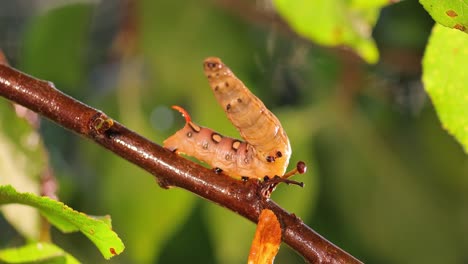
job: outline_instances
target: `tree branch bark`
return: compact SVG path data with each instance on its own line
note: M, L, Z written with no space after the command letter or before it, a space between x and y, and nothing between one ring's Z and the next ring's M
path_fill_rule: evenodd
M24 106L42 115L64 127L92 140L107 149L149 172L155 176L160 186L164 188L177 187L185 189L231 210L256 223L262 209L268 208L274 212L281 224L283 241L293 248L310 263L361 263L361 262L331 243L304 224L302 220L294 215L287 212L271 200L264 197L260 194L260 186L257 180L252 180L245 182L214 172L175 154L150 141L109 118L102 112L88 106L64 94L55 88L53 83L36 79L18 71L6 65L0 64L0 95L16 103Z

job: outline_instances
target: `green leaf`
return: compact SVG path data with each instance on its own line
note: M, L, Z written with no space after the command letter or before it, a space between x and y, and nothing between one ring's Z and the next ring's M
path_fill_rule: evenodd
M122 242L115 232L112 231L109 221L98 220L76 211L61 202L51 199L48 197L42 197L29 193L18 193L12 186L8 185L9 186L0 186L0 204L14 203L18 203L35 207L55 226L64 231L72 231L79 230L93 242L98 248L103 256L107 259L115 255L119 254L124 250L124 246Z
M444 27L440 25L436 25L433 30L423 60L423 80L425 88L433 103L444 128L458 140L463 146L468 154L468 75L466 71L468 67L468 35L461 33L456 30Z
M436 22L437 22L444 26L457 29L463 32L467 33L468 29L468 2L460 0L420 0L420 2Z
M291 27L301 35L311 40L323 45L335 46L340 45L347 45L351 47L362 57L369 63L377 63L379 54L375 43L371 36L372 29L377 20L381 7L390 1L377 1L361 0L349 1L339 0L319 1L297 0L275 0L274 3L280 15L289 23Z
M58 263L71 264L80 263L74 257L68 254L60 248L53 244L47 243L33 243L17 248L9 248L0 250L0 261L8 263L23 263L27 262L42 263Z

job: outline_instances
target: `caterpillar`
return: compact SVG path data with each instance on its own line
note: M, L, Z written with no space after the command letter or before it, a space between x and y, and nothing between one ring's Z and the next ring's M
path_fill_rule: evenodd
M229 120L236 127L244 141L224 136L217 132L205 127L195 124L186 110L178 106L172 106L185 117L186 125L163 142L164 147L172 151L192 156L216 169L236 178L256 178L265 179L278 178L285 179L297 173L304 173L306 169L304 162L299 162L295 170L285 174L291 154L291 149L289 140L277 117L267 109L263 102L248 89L219 58L211 57L204 60L204 71L215 97L226 113ZM296 183L291 181L284 181L288 183Z

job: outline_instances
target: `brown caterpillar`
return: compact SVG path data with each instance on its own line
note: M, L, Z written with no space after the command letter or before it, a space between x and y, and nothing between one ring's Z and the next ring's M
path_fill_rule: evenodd
M278 119L265 106L231 71L228 67L223 64L219 58L209 57L204 62L204 70L216 98L224 109L229 119L237 129L245 142L232 138L224 136L210 129L199 126L192 122L188 113L182 107L172 106L186 118L186 124L183 128L164 141L164 147L174 151L192 156L206 163L215 168L219 168L232 177L242 178L243 177L268 179L278 176L284 179L294 174L306 172L304 162L299 162L297 168L290 173L284 174L288 165L291 153L289 140Z

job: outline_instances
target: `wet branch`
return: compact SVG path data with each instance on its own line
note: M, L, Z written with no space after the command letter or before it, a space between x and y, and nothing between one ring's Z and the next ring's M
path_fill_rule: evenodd
M55 88L51 82L39 80L18 71L6 65L0 64L0 95L18 104L22 105L72 131L90 139L109 150L149 172L155 176L159 185L164 188L177 187L187 190L237 213L256 223L262 209L268 208L274 212L281 223L283 233L282 240L300 254L310 263L362 263L349 254L329 242L303 223L301 219L287 212L272 201L263 197L260 193L260 187L256 179L245 182L221 175L178 156L132 131L108 117L102 112L86 105L64 94Z

